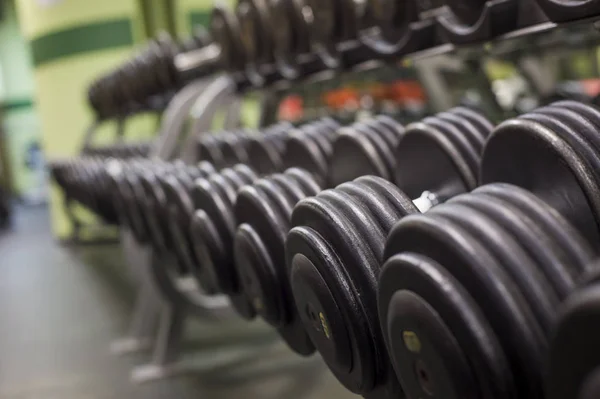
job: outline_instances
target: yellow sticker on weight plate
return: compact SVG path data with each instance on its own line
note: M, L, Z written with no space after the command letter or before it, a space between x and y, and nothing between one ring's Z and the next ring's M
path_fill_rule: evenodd
M319 314L320 322L321 320L321 325L326 336L329 340L331 338L329 329L328 324L323 313L321 311Z
M415 333L411 331L404 331L403 334L403 340L405 345L408 350L412 352L417 354L421 352L421 343L419 338L416 333Z

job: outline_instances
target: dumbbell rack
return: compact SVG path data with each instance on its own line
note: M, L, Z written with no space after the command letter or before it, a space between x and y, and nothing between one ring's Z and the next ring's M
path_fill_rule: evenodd
M142 383L169 377L189 371L193 366L178 361L186 322L191 314L206 320L224 320L230 316L229 303L224 297L208 297L197 291L197 287L193 284L183 289L187 305L178 306L163 300L156 286L156 280L166 282L170 278L164 274L164 262L173 262L169 259L163 259L153 255L149 249L142 246L134 239L131 232L124 231L122 238L123 249L126 257L134 269L132 274L138 278L137 296L127 336L114 342L111 346L111 352L118 355L123 355L152 349L153 354L150 363L134 368L131 375L132 380L137 383ZM226 109L225 129L231 129L239 125L240 100L237 95L237 86L235 80L228 76L224 75L215 78L196 81L182 89L173 99L164 113L163 121L151 155L160 159L171 159L179 155L180 159L190 162L195 158L192 134L182 140L183 125L193 109L199 109L198 113L194 115L190 132L209 132L215 114L220 110ZM264 351L264 347L254 343L241 353L243 358L257 351ZM266 342L269 346L275 340L267 336ZM240 336L231 341L239 347ZM266 332L260 331L260 335L266 335ZM194 359L194 364L198 363L198 359ZM265 93L266 97L272 93Z

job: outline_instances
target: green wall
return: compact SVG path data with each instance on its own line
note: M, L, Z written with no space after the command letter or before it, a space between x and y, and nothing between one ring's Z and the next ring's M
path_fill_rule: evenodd
M4 18L0 23L0 102L3 112L2 121L9 166L10 179L14 193L25 200L43 200L45 196L45 185L43 171L39 168L33 168L28 167L27 153L30 148L40 141L40 131L39 120L33 103L34 85L32 74L31 55L28 44L21 33L17 18L14 2L7 2L5 6Z
M35 96L42 128L42 141L46 156L49 160L76 155L81 147L85 130L95 119L87 106L86 89L92 81L101 74L115 67L131 54L133 45L143 39L143 27L140 18L141 14L137 0L57 0L44 2L28 0L17 0L19 20L25 38L31 44L35 66L34 72ZM56 234L61 238L69 233L70 226L62 210L62 195L56 187L51 190L51 212L53 226ZM153 121L146 119L129 125L129 132L134 132L133 136L148 136L154 129ZM99 142L111 140L111 126L105 126L100 133Z

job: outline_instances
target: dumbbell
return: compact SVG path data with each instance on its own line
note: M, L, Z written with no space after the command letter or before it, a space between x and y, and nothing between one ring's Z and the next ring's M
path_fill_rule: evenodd
M292 130L290 123L279 123L264 129L260 132L249 130L242 130L209 134L201 134L197 136L197 158L208 161L218 168L226 168L238 163L247 163L261 174L265 174L283 170L288 165L294 166L296 162L307 167L311 172L325 177L326 169L325 151L329 154L331 145L327 145L334 135L339 124L330 118L324 118ZM312 149L311 144L317 140L328 149L314 153L309 153Z
M185 81L175 66L175 57L185 51L190 51L207 46L210 39L204 30L197 29L192 37L183 43L176 43L168 34L161 34L157 39L153 40L140 52L110 73L102 77L92 84L88 92L88 97L91 105L100 116L113 116L119 113L130 112L150 106L153 97L160 96L179 89Z
M381 325L396 372L408 394L415 397L449 395L460 397L482 396L493 398L515 397L542 398L549 343L557 321L556 309L579 285L582 278L593 269L593 261L598 255L600 211L598 206L600 135L600 112L591 106L565 100L505 122L496 128L486 144L481 164L480 187L470 194L458 196L422 215L412 215L399 221L388 236L379 286L379 314ZM576 361L551 368L546 391L546 397L576 397L571 370L581 370ZM572 395L555 395L566 387Z
M449 113L454 118L448 118L448 112L408 126L397 145L395 155L417 152L419 156L403 160L397 159L394 181L407 185L412 197L401 191L403 187L374 176L362 177L299 202L294 209L291 220L291 228L286 243L286 265L294 300L303 324L311 340L337 378L352 392L371 398L399 396L401 392L386 352L377 314L377 280L380 270L386 236L396 222L408 215L430 208L449 194L448 186L452 187L453 195L473 189L477 182L472 179L476 172L480 155L470 158L475 147L466 137L471 137L475 131L485 137L490 133L491 123L476 125L474 117L461 115L460 110Z
M570 1L552 0L537 0L537 2L546 14L552 21L561 22L566 22L589 18L595 17L600 15L600 2L596 0Z
M230 140L218 140L225 135L219 133L213 137L206 135L200 136L205 141L210 140L211 146L205 145L199 150L200 158L216 161L219 167L226 166L230 162L248 160L251 167L256 159L261 167L256 169L246 166L236 166L241 172L236 169L226 169L209 178L217 180L210 183L214 186L213 201L220 201L220 212L226 212L225 216L215 216L213 211L209 217L218 217L217 225L225 218L231 218L233 202L235 198L235 191L226 191L217 189L225 184L248 184L252 182L249 176L256 178L261 174L271 173L282 168L282 162L271 163L259 157L267 151L271 156L286 157L286 151L280 144L285 147L286 137L280 137L288 133L289 124L281 123L272 126L259 135L253 135L251 140L242 144L249 144L247 154L245 146L237 150L227 148L241 143ZM189 222L193 215L194 211L198 212L198 206L206 206L207 199L193 207L189 206L195 202L196 191L202 192L202 188L188 186L172 191L171 206L171 214L167 228L176 239L179 252L185 258L189 260L187 264L190 269L197 269L199 273L210 269L212 265L220 265L222 258L206 260L213 252L203 251L204 260L194 255L198 250L194 248L199 238L189 234ZM314 123L314 134L318 134L320 129L329 129L335 124L332 120L324 119ZM198 274L196 276L201 285L208 281L207 287L217 285L214 272L212 276L204 277ZM224 237L223 242L231 246L232 240ZM235 297L233 301L244 314L243 305L237 304ZM302 133L297 132L293 135L299 139ZM206 156L210 147L213 156ZM211 209L216 209L217 205L210 203ZM242 173L242 177L235 177L237 172ZM231 158L222 155L231 152ZM227 229L220 224L218 229ZM244 154L243 158L235 154ZM248 156L252 152L252 159ZM222 205L228 203L232 206ZM277 140L279 144L273 144Z
M321 189L312 175L302 169L292 168L283 173L270 175L241 187L230 202L227 217L231 219L228 225L214 218L211 224L209 211L196 213L192 226L192 232L202 264L215 279L220 290L231 298L241 316L249 320L259 316L276 328L288 346L298 353L305 356L312 354L315 350L302 326L292 301L284 267L285 263L284 241L289 227L292 209L299 200L317 194ZM212 231L221 231L218 241L209 239L216 235ZM220 257L215 255L219 246L224 250Z
M289 168L296 167L306 170L322 181L326 178L328 167L328 159L331 154L331 142L335 136L340 124L332 118L325 117L300 126L294 129L290 129L280 134L276 133L265 140L255 140L250 143L248 150L251 165L263 174L281 171Z
M117 218L116 211L113 207L109 192L106 187L107 183L104 173L103 161L93 158L87 158L74 159L69 161L55 162L50 164L51 174L55 180L63 189L67 198L76 201L100 216L107 222L113 224L117 222Z
M148 220L142 212L137 200L139 197L144 195L141 187L140 178L141 174L148 170L152 171L161 168L169 168L170 166L155 160L141 159L137 159L125 161L113 159L107 162L106 170L110 183L110 189L112 193L113 206L118 212L120 221L122 226L127 228L132 232L138 243L145 244L149 242L149 228L146 220Z
M361 176L368 175L378 176L388 180L392 180L396 164L394 150L404 133L404 127L389 117L381 115L363 122L358 122L350 126L339 129L332 148L332 156L330 161L329 186L334 187L345 182L351 181Z
M600 315L598 305L600 301L598 286L598 262L595 262L591 275L587 277L579 290L570 296L566 303L561 306L557 326L553 333L550 349L549 366L546 379L547 393L546 399L560 399L570 397L580 399L588 399L597 398L599 394L600 347L597 333L600 328Z
M444 6L436 16L437 23L445 40L454 44L479 43L490 40L517 29L519 20L519 6L521 2L517 0L489 1L485 0L446 0L439 3Z
M424 2L413 0L399 2L391 0L369 0L364 3L364 9L358 15L359 40L380 55L384 57L403 55L433 47L436 43L435 23L431 18L419 19L419 12L424 4L431 4L431 2Z

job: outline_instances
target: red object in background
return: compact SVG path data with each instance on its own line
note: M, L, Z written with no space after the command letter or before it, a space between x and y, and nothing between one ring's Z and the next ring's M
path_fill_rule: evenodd
M299 120L303 117L304 109L304 99L299 95L290 95L281 101L278 112L278 119L292 121Z
M328 92L323 94L323 101L325 105L333 109L342 109L346 107L351 106L357 107L360 102L360 95L355 89L349 88L341 88L336 90Z
M390 87L390 91L391 99L401 105L409 103L424 103L426 100L426 96L424 91L421 85L416 81L395 81Z
M584 91L588 96L593 97L594 97L600 94L600 79L586 79L581 81Z

